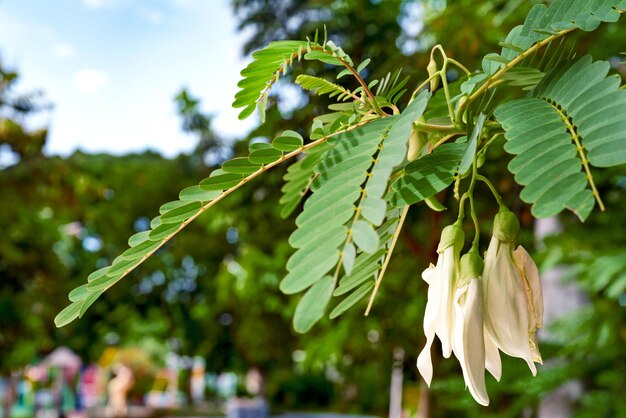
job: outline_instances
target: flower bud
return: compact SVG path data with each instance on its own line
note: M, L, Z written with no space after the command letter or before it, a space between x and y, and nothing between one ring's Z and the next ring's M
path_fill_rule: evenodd
M464 243L464 233L460 226L455 224L447 226L443 230L441 236L440 242L436 251L441 254L446 249L455 245L455 249L460 252L461 249Z
M460 262L460 279L457 288L462 286L472 279L481 277L484 267L484 263L478 252L474 250L469 252L461 257Z
M437 65L434 59L432 57L431 59L428 65L427 64L427 69L429 77L433 77L433 78L430 81L430 91L433 92L437 89L439 82L439 77L434 77L433 76L437 73Z
M408 144L407 161L413 161L419 157L422 149L426 141L423 133L417 130L413 129L410 135ZM419 121L423 122L424 120L422 116Z
M497 215L495 216L493 228L493 236L497 238L500 241L506 243L514 243L519 235L520 225L518 219L512 212L507 209L501 209Z

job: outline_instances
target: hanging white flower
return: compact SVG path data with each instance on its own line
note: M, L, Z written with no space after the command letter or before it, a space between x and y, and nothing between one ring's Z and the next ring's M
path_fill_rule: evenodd
M496 216L494 221L493 236L485 256L485 267L483 277L484 318L487 344L492 344L508 355L525 359L533 375L537 375L534 362L542 363L536 340L536 330L542 326L543 300L537 267L525 250L520 246L513 252L515 241L519 232L519 222L513 213L507 210L501 210ZM495 377L499 378L501 368L498 352L487 353L487 366Z
M417 366L420 373L429 386L432 380L433 372L431 353L431 348L435 335L439 336L442 346L443 356L449 358L452 352L452 338L454 319L453 297L456 280L459 274L459 258L464 239L464 233L458 225L449 225L442 232L441 239L437 250L439 254L436 266L432 265L422 273L422 277L428 285L427 303L425 311L423 328L426 338L426 345L418 357Z
M465 382L472 396L480 405L488 406L489 400L485 383L485 346L483 328L483 309L481 276L483 268L483 262L475 249L461 258L461 274L455 290L453 301L455 316L455 321L453 331L453 350L461 365Z

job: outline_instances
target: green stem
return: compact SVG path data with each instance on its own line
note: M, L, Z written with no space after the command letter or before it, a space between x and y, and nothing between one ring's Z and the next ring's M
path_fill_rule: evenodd
M480 228L477 216L475 210L474 200L473 195L475 184L478 176L477 169L477 159L476 154L473 159L472 168L472 176L469 188L468 188L470 207L470 214L473 221L475 230L475 234L472 246L478 247L480 236Z
M466 67L459 62L454 59L450 58L447 58L448 62L449 62L457 67L466 73L466 75L470 75L471 73Z
M450 94L446 76L447 70L448 61L447 56L440 72L443 87L449 114L450 121L454 124L455 118L453 107L451 101L451 96Z
M431 80L435 78L440 76L438 72L437 72L424 81L424 82L417 87L412 94L411 98L409 102L409 103L413 101L419 92L429 84Z
M491 182L485 177L481 175L477 175L477 180L479 180L486 184L492 193L493 195L500 207L504 206L501 196L497 191Z

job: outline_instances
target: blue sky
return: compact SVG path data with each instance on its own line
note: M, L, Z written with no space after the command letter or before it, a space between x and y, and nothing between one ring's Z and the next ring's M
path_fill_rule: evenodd
M47 153L67 155L77 149L90 152L107 152L117 154L152 149L169 156L189 150L195 145L195 138L182 132L173 101L174 95L184 86L202 100L203 109L215 115L214 127L222 136L233 137L244 133L255 124L254 120L239 121L235 110L231 106L240 71L248 61L240 54L245 35L237 34L235 17L230 13L229 0L0 0L0 51L3 63L21 73L20 90L40 89L54 106L52 111L37 119L37 123L50 126Z

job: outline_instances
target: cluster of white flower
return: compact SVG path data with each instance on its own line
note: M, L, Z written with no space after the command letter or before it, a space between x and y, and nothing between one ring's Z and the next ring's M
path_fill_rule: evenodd
M493 235L483 262L475 246L460 258L460 253L464 244L464 233L458 224L450 225L443 230L438 249L439 255L436 266L430 265L421 276L429 284L427 304L424 319L424 330L427 342L417 361L418 370L429 386L433 375L431 348L435 335L439 337L442 346L443 356L447 358L454 352L461 365L465 382L475 400L482 405L489 405L489 399L485 384L485 368L499 381L501 376L501 362L498 349L510 356L522 358L527 362L533 375L537 375L535 362L542 363L536 340L536 330L542 326L543 308L543 299L537 267L524 248L519 246L514 251L515 241L519 232L519 222L513 213L506 209L501 209L494 219Z

